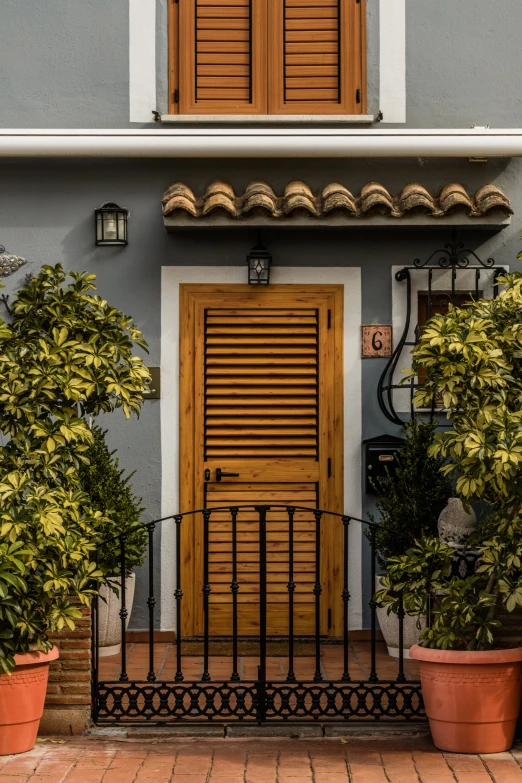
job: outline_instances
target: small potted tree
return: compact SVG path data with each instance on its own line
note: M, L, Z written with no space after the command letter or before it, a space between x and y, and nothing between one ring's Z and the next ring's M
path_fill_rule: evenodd
M98 564L108 583L101 586L99 594L101 599L98 606L98 640L99 656L117 655L121 649L121 623L119 615L121 600L119 593L121 574L121 556L118 535L125 535L126 592L127 624L130 618L135 590L135 569L143 564L147 541L147 530L138 526L143 509L140 500L133 493L131 484L132 474L125 476L114 451L110 451L105 440L106 432L98 425L92 428L93 440L86 454L89 463L80 466L80 480L82 488L88 497L91 508L99 512L103 518L110 520L111 538L100 550Z
M382 600L393 606L402 593L406 610L419 616L431 606L431 622L410 654L419 661L427 714L436 746L449 751L486 753L506 750L512 743L522 692L522 648L506 649L499 644L500 608L510 612L522 605L522 274L513 274L501 279L505 287L494 300L480 300L431 319L414 351L412 374L424 366L428 375L424 387L416 392L415 403L425 407L434 393L440 395L452 421L451 428L438 434L430 453L448 460L442 472L456 477L456 490L465 503L477 498L489 507L489 514L473 538L478 557L475 573L461 579L451 579L448 570L456 549L431 537L422 538L403 556L390 558Z
M97 541L110 535L110 520L91 507L80 486L78 472L93 438L84 416L122 408L126 416L139 412L148 372L140 359L132 355L134 344L144 345L143 337L129 318L93 293L93 275L71 273L72 281L68 285L62 267L45 267L22 288L12 306L10 324L0 321L0 429L6 437L0 448L0 670L0 754L17 753L30 749L34 744L44 703L49 662L58 657L58 650L51 643L47 634L74 627L75 619L81 616L81 605L88 606L96 583L104 578L92 557Z
M432 420L414 419L404 425L405 442L403 448L395 456L396 463L393 475L376 479L373 484L378 496L376 506L380 519L369 513L371 521L380 523L375 534L378 563L381 569L385 572L389 558L404 554L417 538L424 535L436 535L438 518L451 493L451 482L440 470L444 462L441 457L429 456L429 450L433 443L436 425ZM388 603L386 607L379 605L377 609L377 618L390 655L399 657L399 625L397 615ZM404 657L409 657L409 648L419 640L420 631L425 625L425 619L407 615L404 619ZM375 590L382 588L381 577L377 576Z

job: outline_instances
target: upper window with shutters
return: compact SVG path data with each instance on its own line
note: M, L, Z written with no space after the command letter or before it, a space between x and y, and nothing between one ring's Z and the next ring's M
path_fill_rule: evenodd
M231 115L280 115L363 114L365 109L365 0L172 0L170 26L171 113Z

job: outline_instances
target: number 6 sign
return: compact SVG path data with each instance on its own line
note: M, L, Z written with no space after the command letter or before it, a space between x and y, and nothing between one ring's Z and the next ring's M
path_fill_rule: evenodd
M381 357L387 357L391 356L392 350L392 325L373 325L362 325L361 329L362 331L362 358Z

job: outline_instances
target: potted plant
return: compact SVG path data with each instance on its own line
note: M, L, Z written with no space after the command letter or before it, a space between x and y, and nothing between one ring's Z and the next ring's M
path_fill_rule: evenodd
M435 745L441 749L463 752L494 752L506 750L512 743L522 692L522 648L506 649L499 642L499 610L512 611L522 603L522 375L522 275L518 273L500 278L504 288L495 299L474 301L464 308L450 308L448 314L432 318L414 350L412 374L424 365L428 380L414 397L419 407L428 404L433 394L440 394L451 421L451 428L438 434L430 453L448 460L442 472L456 477L456 490L465 503L477 498L489 507L489 513L473 537L478 559L475 572L463 579L450 579L448 567L457 549L432 538L422 538L404 555L390 559L381 601L393 605L401 594L407 611L420 615L430 606L431 622L410 655L419 660L424 699Z
M5 437L0 447L0 673L0 754L23 752L33 747L44 703L49 662L59 656L47 634L73 627L83 605L87 607L103 574L96 566L93 552L102 534L108 537L111 521L92 508L80 485L78 471L93 438L84 416L121 408L127 417L139 411L148 373L141 360L131 354L135 343L143 345L142 336L130 319L93 293L93 275L71 273L72 282L67 285L65 272L59 267L45 267L21 289L10 310L11 324L0 321L0 429Z
M130 482L133 474L125 476L123 470L119 468L119 459L114 457L115 451L110 451L105 440L106 432L97 425L92 428L93 439L86 454L89 463L80 466L80 480L82 488L88 497L91 508L101 513L103 517L110 520L111 538L100 550L98 564L107 581L99 590L101 600L98 605L98 640L99 656L117 655L121 649L121 624L119 613L121 606L120 587L121 581L121 555L118 535L125 535L125 548L126 578L125 587L128 624L132 610L135 586L135 568L143 564L148 539L146 528L138 526L142 511L141 502L133 493Z
M387 472L387 476L376 479L373 484L378 496L376 508L380 515L378 521L373 514L368 514L372 522L380 522L375 534L378 564L384 572L390 558L402 554L422 535L436 535L438 517L447 502L452 490L450 480L442 474L440 469L444 462L441 458L428 455L433 442L437 425L431 420L414 419L404 425L405 445L395 456L395 465L393 476ZM399 626L397 614L393 611L390 605L386 607L379 605L377 609L377 618L390 655L399 657ZM404 619L404 657L409 657L409 648L418 641L420 632L425 625L425 619L406 615ZM381 576L377 576L375 590L382 588Z

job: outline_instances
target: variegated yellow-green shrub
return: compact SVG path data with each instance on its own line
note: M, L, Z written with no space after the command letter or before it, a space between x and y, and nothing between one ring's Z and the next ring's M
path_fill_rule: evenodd
M430 407L433 394L439 395L451 420L451 428L439 434L431 453L450 459L443 471L456 477L456 490L465 499L482 498L496 508L519 503L522 498L522 275L518 273L500 278L506 287L493 299L476 301L464 308L450 308L449 313L431 319L413 353L413 375L421 365L428 370L426 382L415 394L415 403L420 407Z
M404 556L389 563L385 590L377 596L381 602L397 609L397 597L402 591L407 610L414 614L425 614L428 601L432 601L433 623L423 634L423 643L432 647L478 649L493 645L499 626L498 609L502 604L509 612L522 605L522 274L516 272L500 279L503 288L495 299L473 301L463 308L450 307L447 314L433 317L428 323L414 351L411 375L416 376L420 367L427 369L426 383L416 391L414 401L418 407L430 407L434 395L442 400L450 421L450 427L438 433L430 454L447 460L442 471L455 479L457 492L465 502L480 500L490 511L472 542L479 553L476 572L464 579L449 579L455 549L432 539L422 539Z
M98 541L110 534L110 520L89 507L89 497L80 489L78 470L93 439L85 417L121 408L127 418L139 412L149 375L141 359L133 355L135 345L147 348L142 335L130 318L95 294L94 275L71 273L69 282L61 266L45 267L20 290L12 306L10 323L0 322L0 429L3 433L0 455L0 667L9 673L14 665L13 654L35 647L48 648L47 633L72 628L80 612L76 602L87 604L93 592L92 585L103 576L94 563L93 552Z

